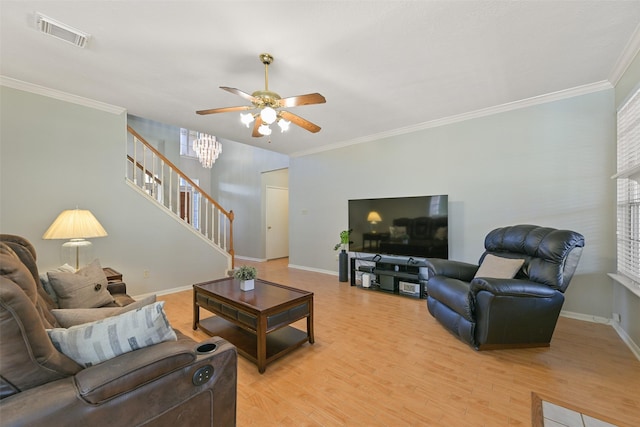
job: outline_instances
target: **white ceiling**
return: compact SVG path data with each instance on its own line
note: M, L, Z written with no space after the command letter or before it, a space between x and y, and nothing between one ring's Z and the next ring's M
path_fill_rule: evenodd
M638 50L638 26L640 22L640 1L211 1L0 1L0 75L125 108L131 114L292 155L306 153L426 126L430 122L574 88L614 83ZM296 107L289 110L323 127L316 135L295 127L283 135L275 128L271 138L251 138L251 130L240 125L238 112L204 116L195 115L196 110L249 104L244 100L217 87L230 86L249 93L264 88L264 68L257 55L269 51L276 59L269 69L269 88L284 97L319 92L327 98L327 104ZM35 11L92 35L84 50L35 31Z

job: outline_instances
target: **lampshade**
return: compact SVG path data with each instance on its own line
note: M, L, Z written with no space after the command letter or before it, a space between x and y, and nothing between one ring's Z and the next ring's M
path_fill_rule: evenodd
M377 211L370 211L367 218L367 221L373 224L374 224L383 220L382 219Z
M64 211L60 214L43 235L43 239L83 239L88 238L103 237L108 235L104 229L92 213L88 210L73 209Z
M104 229L92 213L87 210L73 209L75 210L65 210L60 214L43 235L43 239L71 239L62 245L61 257L63 262L71 262L75 261L75 267L77 271L80 267L81 247L85 258L91 254L91 242L83 239L90 238L103 237L108 235Z

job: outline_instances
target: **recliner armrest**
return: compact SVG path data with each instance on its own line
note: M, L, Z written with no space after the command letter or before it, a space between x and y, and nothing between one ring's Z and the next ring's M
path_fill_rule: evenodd
M168 341L138 350L126 353L104 362L87 368L77 373L75 377L79 395L89 403L97 404L134 389L146 383L189 364L196 359L194 343L183 339L176 341Z
M429 273L429 278L436 275L440 275L468 282L472 280L479 267L478 265L457 261L434 258L428 258L425 260Z
M554 296L558 291L546 285L526 280L516 279L479 278L478 278L471 280L470 290L474 295L481 291L487 291L498 296L513 296L546 298Z
M192 425L235 426L237 383L237 352L235 347L220 337L212 337L200 344L178 332L178 341L162 343L124 354L98 365L84 369L75 375L41 385L8 397L0 401L1 425L72 425L80 420L85 424L95 427L118 425L169 425L173 426ZM202 344L217 344L215 351L204 353L197 352ZM146 370L145 362L151 366Z

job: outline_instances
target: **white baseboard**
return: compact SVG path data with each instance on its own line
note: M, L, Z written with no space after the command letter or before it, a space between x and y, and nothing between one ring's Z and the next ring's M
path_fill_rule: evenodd
M335 276L338 276L338 272L334 271L321 269L311 268L306 266L302 266L290 264L288 264L288 267L291 268L313 272Z
M159 296L171 294L187 290L192 290L194 286L190 285L186 285L186 286L177 287L175 288L167 289L157 292L153 292L137 295L131 297L136 300L140 300L153 295Z
M560 314L561 316L578 320L586 321L594 323L611 324L612 320L604 317L590 315L562 310Z
M243 256L235 255L235 259L238 260L242 260L254 262L263 262L267 261L267 259L259 258L255 258Z
M564 317L596 323L606 324L612 326L637 359L640 360L640 347L634 342L620 325L620 324L610 319L598 316L586 315L586 314L564 311L564 310L559 314Z
M619 323L615 322L611 322L611 324L614 329L636 357L640 361L640 348L629 336L625 330L621 327Z

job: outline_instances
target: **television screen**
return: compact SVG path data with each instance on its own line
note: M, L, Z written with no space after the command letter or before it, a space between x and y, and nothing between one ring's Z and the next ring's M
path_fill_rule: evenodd
M350 238L351 242L348 249L353 252L432 258L448 259L448 195L435 195L429 196L366 199L348 200Z

